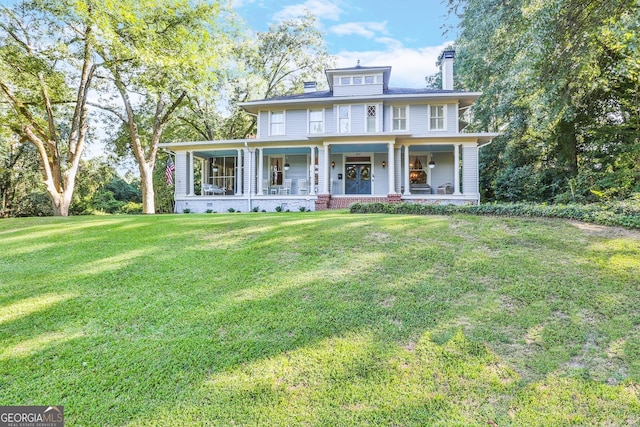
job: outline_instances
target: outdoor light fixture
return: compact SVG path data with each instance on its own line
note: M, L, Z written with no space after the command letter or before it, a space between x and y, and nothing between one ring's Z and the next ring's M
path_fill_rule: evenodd
M335 161L332 161L331 164L332 168L335 168Z
M289 163L285 163L284 165L284 169L285 171L289 170L290 166Z
M386 168L386 161L382 161L382 167L385 168Z
M435 163L432 159L428 164L429 168L433 168L435 167Z
M214 158L212 158L212 163L213 163L212 167L212 171L215 173L219 172L218 171L218 167L215 163L216 159Z

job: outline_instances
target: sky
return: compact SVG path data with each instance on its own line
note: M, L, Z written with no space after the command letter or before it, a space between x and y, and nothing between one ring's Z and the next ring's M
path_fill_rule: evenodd
M443 48L455 39L455 18L448 15L446 6L439 0L250 0L232 0L236 11L254 31L266 31L271 24L303 15L307 9L318 18L329 53L336 58L338 68L355 66L359 59L362 66L392 66L390 87L420 88L425 86L425 77L439 71L435 64Z

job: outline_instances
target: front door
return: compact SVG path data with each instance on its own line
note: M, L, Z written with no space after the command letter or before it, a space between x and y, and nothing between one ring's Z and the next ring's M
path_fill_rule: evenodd
M345 194L371 194L371 164L346 164Z

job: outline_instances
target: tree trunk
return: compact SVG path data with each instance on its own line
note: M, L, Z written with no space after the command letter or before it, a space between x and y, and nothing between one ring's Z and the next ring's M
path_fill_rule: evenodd
M153 186L153 167L148 165L144 162L139 162L140 167L139 167L141 178L142 202L143 207L142 212L146 214L155 214L155 194Z

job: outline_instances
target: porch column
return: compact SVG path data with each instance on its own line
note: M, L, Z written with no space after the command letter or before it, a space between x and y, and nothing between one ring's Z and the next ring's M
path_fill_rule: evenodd
M330 157L329 144L325 144L324 149L320 158L319 176L319 183L321 187L320 194L330 194L329 191L330 182L329 161Z
M264 148L257 148L255 152L256 154L256 158L258 173L257 189L257 193L260 195L264 194L263 182L264 178L263 179L264 173L264 161L263 163Z
M256 184L255 186L256 180L256 151L248 149L245 153L245 156L249 156L250 171L249 180L248 184L252 195L256 195Z
M401 148L399 147L395 149L394 161L395 159L395 192L401 195L401 186L403 181L402 178L402 170L401 163L402 159L401 154Z
M308 195L315 195L315 171L316 155L315 150L316 152L316 147L311 145L310 150L311 153L310 158L310 162L311 162L308 173L309 183L309 190Z
M194 192L194 155L193 151L189 151L188 154L188 165L189 163L188 169L189 173L188 180L188 195L192 195L191 196L195 195Z
M459 169L460 163L460 148L461 144L454 144L454 190L453 195L460 195L460 186Z
M205 195L204 194L202 189L204 188L204 184L206 181L206 170L205 172L206 160L204 159L200 159L201 169L201 178L200 176L201 182L201 187L200 185L201 191L201 195Z
M234 194L242 195L244 194L243 190L242 167L243 163L242 159L243 149L237 149L236 173L236 193Z
M388 171L388 194L396 194L395 187L395 171L394 142L388 142L388 154L387 152L388 159L387 163Z
M409 145L405 145L404 148L404 183L405 181L404 188L404 194L409 195L411 195L410 188L410 162Z

